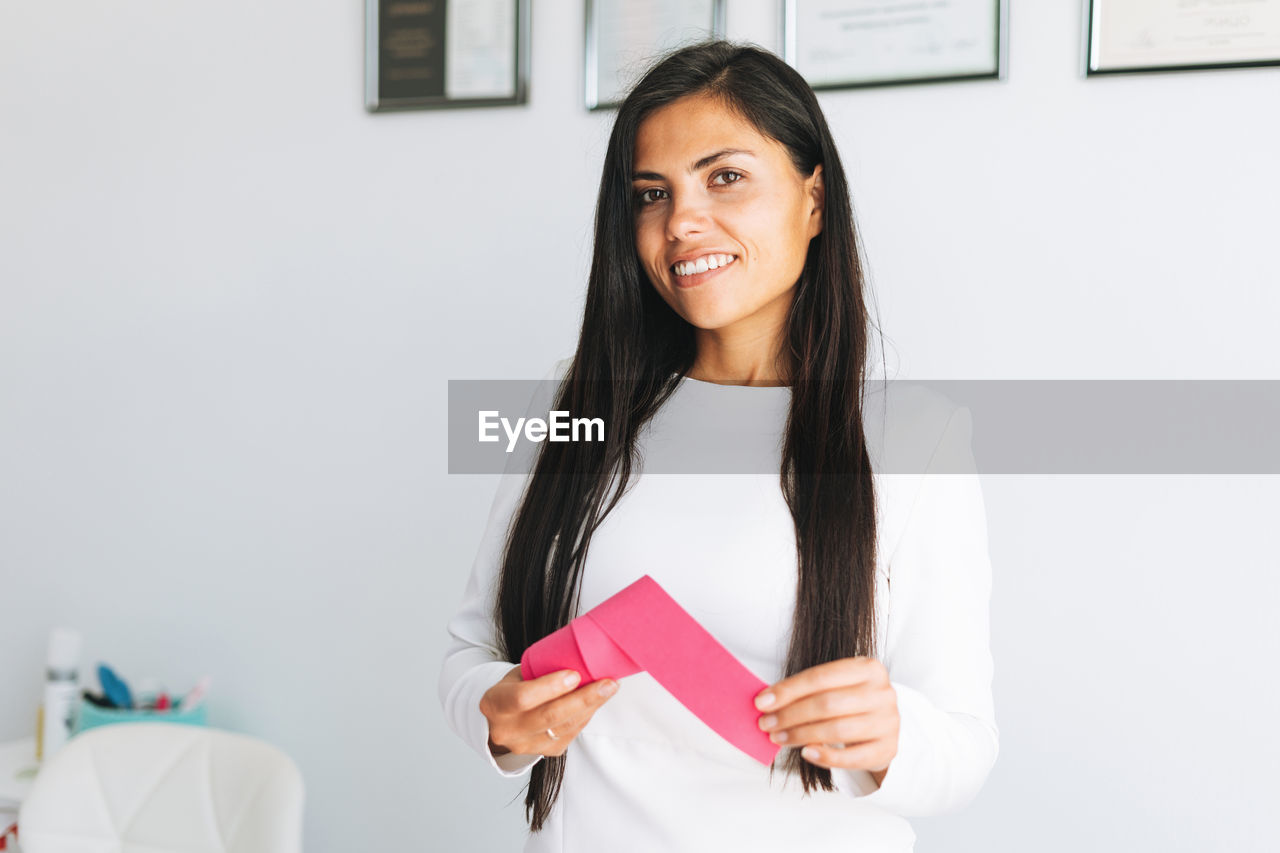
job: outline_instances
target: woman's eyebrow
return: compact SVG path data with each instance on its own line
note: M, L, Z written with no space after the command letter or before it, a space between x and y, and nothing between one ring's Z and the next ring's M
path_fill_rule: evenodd
M755 153L749 150L728 148L717 151L701 158L691 165L688 170L691 173L698 171L725 157L736 154L742 154L755 157ZM663 180L664 176L654 172L635 172L632 177L632 181L647 180Z

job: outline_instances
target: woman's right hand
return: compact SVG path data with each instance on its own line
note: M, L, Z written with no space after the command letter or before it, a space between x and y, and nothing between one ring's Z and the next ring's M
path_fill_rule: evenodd
M611 679L602 679L575 690L581 677L574 670L560 670L529 681L523 681L520 666L515 666L507 675L484 694L478 706L489 722L489 749L495 756L510 753L550 756L561 755L595 713L617 691L618 683ZM548 733L549 729L555 734L553 739Z

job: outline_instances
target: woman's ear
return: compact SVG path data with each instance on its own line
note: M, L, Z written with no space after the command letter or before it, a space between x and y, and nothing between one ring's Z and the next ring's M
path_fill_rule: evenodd
M823 214L825 195L822 164L818 164L809 178L805 182L806 189L813 201L813 205L811 209L809 224L809 237L812 238L822 231L823 225Z

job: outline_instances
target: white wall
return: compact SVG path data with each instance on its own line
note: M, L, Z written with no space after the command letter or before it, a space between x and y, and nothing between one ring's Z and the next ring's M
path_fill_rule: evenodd
M86 633L86 662L109 661L127 676L158 675L179 688L210 672L212 723L272 740L298 759L308 785L307 850L518 849L522 831L521 786L498 779L445 728L434 692L445 627L474 555L495 480L445 475L446 379L537 376L573 347L590 254L595 186L613 113L588 114L581 105L581 2L534 2L531 103L523 107L369 115L362 109L362 10L360 1L0 3L0 740L32 731L48 629L70 623ZM822 93L820 99L842 147L885 328L906 376L925 378L1280 378L1280 259L1276 258L1280 68L1081 79L1079 2L1015 3L1009 80ZM987 488L994 566L993 631L1002 755L983 794L964 815L916 821L921 851L1265 850L1260 810L1279 796L1276 678L1280 479L1278 478L993 478ZM776 1L730 0L729 35L776 47Z

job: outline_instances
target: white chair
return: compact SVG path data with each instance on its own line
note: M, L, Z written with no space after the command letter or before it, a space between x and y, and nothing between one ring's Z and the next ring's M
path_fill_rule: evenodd
M99 726L74 735L41 768L18 814L19 836L22 853L301 853L304 786L297 765L280 749L250 736L215 729L164 722L131 722Z

